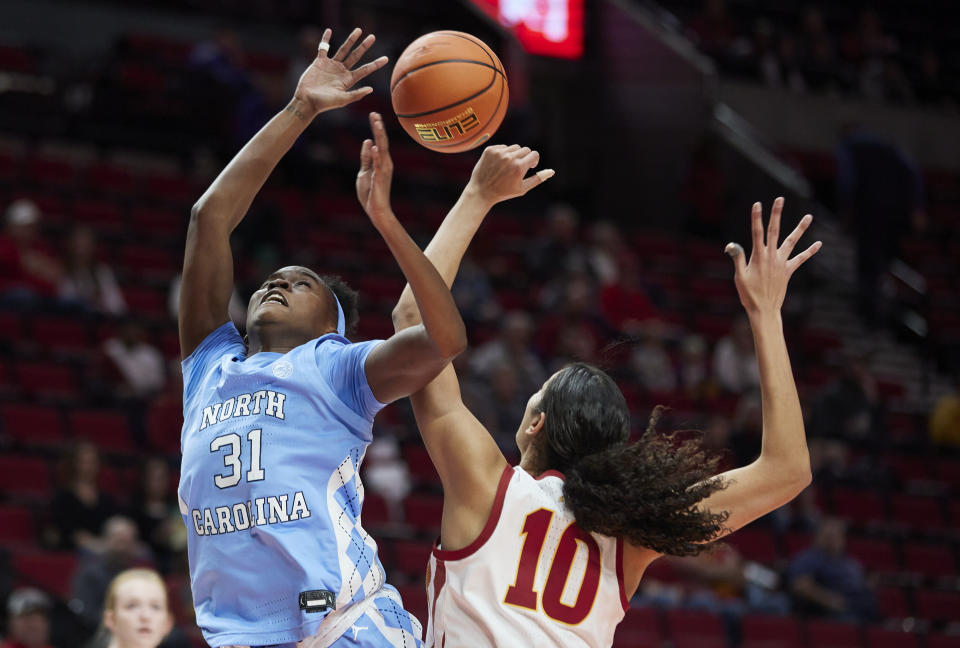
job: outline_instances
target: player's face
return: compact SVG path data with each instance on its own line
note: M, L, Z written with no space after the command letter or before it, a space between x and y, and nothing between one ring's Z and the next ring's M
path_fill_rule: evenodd
M114 635L117 646L125 648L156 648L171 629L172 621L167 605L166 593L161 584L151 579L133 578L120 583L117 588L114 608L106 612L103 623Z
M264 326L281 325L303 335L305 339L311 339L329 331L336 326L336 308L333 295L316 274L308 269L297 266L289 266L280 269L270 275L252 295L248 304L247 319L247 331Z

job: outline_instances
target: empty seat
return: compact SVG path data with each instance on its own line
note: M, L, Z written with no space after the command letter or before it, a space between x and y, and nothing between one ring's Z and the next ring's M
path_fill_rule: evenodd
M848 489L836 489L833 493L833 511L835 515L863 524L882 522L886 520L886 508L885 499L878 493L870 491L864 491Z
M389 510L385 500L379 495L366 491L362 507L361 517L363 527L367 529L386 524L390 522Z
M20 387L31 396L39 398L68 399L76 399L79 395L79 386L76 375L71 367L56 363L21 361L16 364L15 371L16 379Z
M906 495L895 495L892 501L893 515L895 520L917 529L937 529L943 527L943 516L940 498Z
M67 415L72 435L90 440L103 450L114 452L129 452L133 449L127 417L122 413L110 410L74 410Z
M4 546L23 545L31 545L36 541L33 514L29 509L9 506L0 506L0 545Z
M917 543L904 545L904 567L909 571L915 572L932 579L938 578L944 575L955 573L956 569L953 553L948 546Z
M404 509L405 521L418 529L429 530L438 529L440 525L443 505L443 500L441 496L421 495L414 494L407 497L404 502Z
M916 604L916 612L918 617L940 621L947 621L956 622L960 621L960 592L952 591L927 589L929 590L919 590L914 593L914 597Z
M76 568L77 562L76 556L72 553L50 552L29 552L15 555L13 563L15 581L20 586L36 586L52 592L61 597L69 596L73 574Z
M960 648L960 636L955 635L935 634L931 634L926 637L926 648Z
M652 648L661 645L661 635L656 610L651 607L641 607L628 609L624 618L617 627L614 637L613 648Z
M860 643L857 625L821 620L811 620L806 624L807 644L819 648L860 648Z
M403 453L405 461L412 477L421 485L437 485L440 483L439 476L426 450L422 445L417 444L413 444L406 447Z
M392 550L393 567L412 578L423 578L431 550L431 545L425 542L402 540L398 540L393 543Z
M90 338L88 329L85 323L73 317L39 316L33 319L30 326L34 342L41 348L74 353L88 353L90 349Z
M710 647L720 642L720 648L725 648L725 632L722 620L717 614L708 611L684 609L667 610L665 617L668 630L670 635L677 646L701 646Z
M881 586L876 589L876 595L878 610L881 617L889 619L904 618L911 616L909 602L903 589L896 586Z
M745 615L742 619L741 624L742 644L743 648L798 648L802 645L799 624L795 618L787 616L751 615Z
M55 407L36 405L10 403L0 407L0 420L2 424L4 433L24 446L55 446L61 444L63 440L63 422L60 411Z
M919 646L917 635L900 631L882 628L871 627L866 629L867 642L868 648L916 648Z
M748 527L728 536L725 541L735 547L744 558L769 565L777 561L778 556L772 532L761 527Z
M46 460L34 457L8 454L0 457L0 492L10 496L37 498L48 495L51 490L51 483L49 469Z
M890 572L899 570L899 563L893 545L888 541L880 539L850 537L847 542L847 552L856 559L869 571L881 571Z

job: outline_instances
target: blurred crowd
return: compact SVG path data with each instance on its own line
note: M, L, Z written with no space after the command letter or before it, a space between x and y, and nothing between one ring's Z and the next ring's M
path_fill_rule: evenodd
M691 17L686 26L688 34L701 49L712 57L726 74L755 79L765 84L801 93L859 96L869 100L905 104L920 104L955 109L960 101L960 87L955 76L949 76L938 42L932 39L903 43L896 33L897 23L883 18L877 10L867 7L852 13L846 6L807 4L799 11L782 12L750 6L735 14L727 0L706 0L700 10ZM937 21L936 16L928 15L927 21Z

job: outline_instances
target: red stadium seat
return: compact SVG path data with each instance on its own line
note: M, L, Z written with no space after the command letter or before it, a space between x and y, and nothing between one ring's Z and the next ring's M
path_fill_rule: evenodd
M51 484L49 466L45 460L39 458L17 455L8 454L0 457L0 492L13 497L23 497L36 498L48 495L51 490Z
M939 481L950 485L953 489L955 493L960 494L960 459L944 458L938 461L936 465L936 475ZM954 524L960 527L960 520L954 518Z
M19 340L22 335L22 323L19 314L8 312L0 312L0 339L7 340Z
M99 193L115 195L127 195L135 192L137 187L134 178L125 168L106 163L96 163L88 168L86 174L86 183L89 188Z
M795 618L788 616L745 615L741 623L743 648L798 648L802 645L799 624Z
M131 220L133 229L141 240L152 242L159 240L175 240L186 234L188 212L182 212L175 210L150 207L134 207L131 212Z
M404 503L404 511L405 521L416 528L432 530L439 529L442 514L443 500L441 496L421 495L414 494L407 497Z
M875 492L846 489L836 489L833 493L833 511L835 515L863 524L882 522L886 521L886 505L884 497L880 494Z
M402 540L398 540L393 543L392 551L393 567L412 578L423 579L431 550L431 545L425 542Z
M659 621L656 609L649 607L630 608L626 613L624 618L616 629L612 648L655 648L660 646L662 641Z
M744 558L769 565L774 564L778 558L778 554L772 532L761 527L749 527L740 530L727 537L724 541L735 547Z
M5 547L33 545L36 541L33 513L28 509L8 506L0 506L0 545Z
M72 436L89 439L99 447L104 451L125 453L133 451L133 445L130 436L128 419L124 414L110 410L76 410L67 414Z
M930 480L933 476L933 466L927 457L911 455L901 455L893 454L885 458L885 461L893 473L902 484L906 484L910 482Z
M911 616L909 603L903 589L895 586L882 586L877 588L876 595L878 610L881 617L891 619L905 618Z
M93 227L99 232L109 231L118 232L125 230L128 226L123 210L118 204L105 201L83 200L74 204L74 217L79 222Z
M960 635L929 634L926 638L926 648L960 648Z
M35 157L27 161L24 173L24 177L26 181L38 187L49 188L69 188L75 185L77 177L77 167L69 161L55 158Z
M180 434L183 421L181 404L172 400L156 400L150 405L147 417L147 441L151 448L162 453L173 455L180 453Z
M811 620L806 624L807 644L817 648L860 648L860 643L857 626L855 625L822 620Z
M426 450L422 445L416 444L411 444L406 447L403 452L404 459L413 478L421 485L439 485L440 481L439 476Z
M167 316L167 304L166 295L153 289L132 286L123 288L124 297L128 307L131 312L138 315L159 318L163 318Z
M388 524L390 520L389 510L385 500L379 495L366 491L362 507L362 526L367 529Z
M915 529L938 529L943 527L943 515L941 502L939 498L897 494L892 499L893 516L896 521L906 524Z
M956 566L953 553L949 547L942 545L936 545L916 543L905 545L903 549L904 557L904 566L906 570L917 573L932 579L936 579L942 576L956 572Z
M899 568L899 563L893 545L887 541L878 539L852 537L847 540L847 552L855 558L869 571L896 572Z
M89 330L84 322L72 317L44 316L37 316L32 321L30 327L34 341L40 348L77 354L89 354L91 349Z
M667 610L666 617L666 623L670 636L677 647L686 646L693 648L701 646L705 648L726 648L725 632L721 618L715 613L700 610L680 609Z
M73 553L37 552L16 554L13 561L14 577L18 586L35 586L54 593L60 597L67 598L70 593L72 577L77 565L77 558Z
M20 444L26 446L57 446L63 442L63 420L60 412L57 408L47 406L9 403L0 407L0 421L2 421L4 433L14 439Z
M122 263L126 270L126 276L147 280L154 279L168 281L174 277L178 270L175 255L166 249L153 246L138 246L128 245L123 247L121 254L122 258Z
M866 629L867 641L868 648L918 648L918 640L917 635L900 631L881 628L872 627Z
M943 590L919 590L914 593L918 617L940 621L960 622L960 592Z
M71 367L56 363L49 363L21 361L16 364L15 371L16 379L21 388L31 396L39 398L68 399L76 399L80 392L76 374Z
M398 588L403 604L403 607L420 621L422 628L425 634L428 618L428 607L424 583L421 579L412 584L406 585Z

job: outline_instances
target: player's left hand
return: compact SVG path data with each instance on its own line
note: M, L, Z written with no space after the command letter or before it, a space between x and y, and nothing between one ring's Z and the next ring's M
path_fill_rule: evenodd
M374 140L367 139L362 143L361 154L361 166L356 179L357 196L367 215L377 225L392 214L390 199L393 165L389 150L389 143L382 117L379 113L370 113L369 117Z
M369 85L350 90L357 83L373 72L383 67L388 61L388 57L384 56L353 69L376 40L373 34L368 35L357 45L362 33L361 28L355 28L334 54L330 56L329 51L332 32L329 28L324 30L318 50L317 56L303 73L298 83L294 97L302 101L308 108L311 117L324 111L350 104L371 93L372 89Z
M728 243L724 251L732 257L735 267L735 282L741 302L749 315L754 315L779 312L784 300L788 282L794 271L820 250L821 242L817 241L800 254L790 258L795 246L812 221L810 213L806 215L778 248L780 221L784 200L781 196L774 201L765 239L762 218L762 205L758 202L754 204L752 210L752 249L749 262L745 259L744 249L737 243Z
M538 165L540 160L539 152L515 144L510 146L502 145L489 146L483 152L472 172L468 187L476 191L479 197L490 205L512 198L521 196L553 176L555 172L551 169L541 169L529 177L525 177L528 171Z

